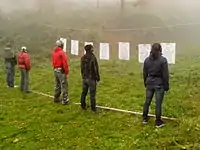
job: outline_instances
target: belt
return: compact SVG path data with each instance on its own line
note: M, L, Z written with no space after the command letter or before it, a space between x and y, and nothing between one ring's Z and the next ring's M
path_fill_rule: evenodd
M158 78L163 76L160 75L149 75L149 77L151 77Z
M54 68L54 71L60 72L63 71L63 68L57 67L59 68Z

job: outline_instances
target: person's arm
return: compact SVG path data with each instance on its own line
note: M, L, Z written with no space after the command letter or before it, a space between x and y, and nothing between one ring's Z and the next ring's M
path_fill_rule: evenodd
M99 83L100 79L99 68L98 62L95 56L94 57L94 67L96 78L96 79Z
M53 68L54 66L54 55L53 57L54 53L52 51L51 58L51 62Z
M80 63L81 71L81 75L83 78L84 70L84 63L83 59L85 58L82 57Z
M29 55L26 53L25 57L24 55L24 59L25 65L27 70L30 71L31 67L31 63Z
M164 85L165 92L166 91L170 90L169 89L169 76L168 63L167 59L165 59L162 66L162 77Z
M14 66L17 65L17 59L16 54L12 59L12 63Z
M14 59L13 57L14 61L13 59L14 63L13 61L14 65L17 65L17 55L15 51L14 52Z
M64 71L67 76L69 74L69 70L68 57L67 56L63 51L62 56L62 62Z
M146 88L146 80L148 76L146 63L146 59L143 65L143 77L144 85Z

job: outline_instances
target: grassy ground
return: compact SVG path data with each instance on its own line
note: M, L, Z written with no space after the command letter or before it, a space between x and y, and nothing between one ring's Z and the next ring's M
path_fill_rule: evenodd
M135 150L164 150L162 149L170 150L187 149L196 150L200 149L200 120L199 97L200 75L199 73L200 65L196 59L187 60L183 58L179 58L176 66L170 66L171 86L170 92L166 95L163 107L163 116L178 117L178 122L166 121L166 127L157 130L154 126L154 118L146 125L142 125L141 120L141 116L137 116L108 111L101 110L99 115L91 113L90 109L84 112L76 105L63 106L59 104L52 103L51 99L33 94L26 95L21 93L18 89L9 89L5 86L3 67L0 71L0 140L0 149L5 150L17 150L25 149L29 150L44 149L48 150L75 149L85 150L92 149ZM141 71L142 65L139 65L135 60L129 61L114 61L101 61L100 65L102 80L98 86L97 103L100 105L142 112L142 107L144 100L144 90ZM30 75L31 81L31 89L36 90L53 95L53 74L51 66L47 63L43 65L34 65ZM69 88L71 101L75 102L79 102L81 87L81 83L79 67L79 61L74 60L70 62ZM151 113L154 113L155 101L151 107ZM18 71L16 77L17 83L19 80L19 72Z

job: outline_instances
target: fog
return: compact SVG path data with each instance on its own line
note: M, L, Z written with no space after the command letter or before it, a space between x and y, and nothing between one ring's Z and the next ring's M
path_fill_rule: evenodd
M102 9L104 9L108 7L113 8L109 10L111 11L115 11L116 9L120 9L121 0L0 0L0 12L4 14L4 15L12 13L14 13L17 11L29 11L36 12L40 9L42 9L47 8L52 9L57 12L62 11L63 13L64 9L66 13L68 9L76 8L77 9L84 9L84 11L91 10L96 11L97 6ZM165 15L166 14L177 16L184 16L184 15L188 16L189 15L192 19L194 14L195 17L200 11L200 1L198 0L124 0L125 4L125 8L123 9L126 9L131 12L144 13L148 13L161 14ZM196 18L197 19L200 17Z
M102 8L102 13L105 12L108 14L121 10L120 4L121 0L0 0L0 12L4 17L13 13L25 11L24 13L29 12L37 12L40 10L48 10L47 14L56 13L71 13L70 10L81 10L85 13L90 10L95 13L100 12ZM124 8L127 14L138 13L146 13L161 17L164 20L172 18L177 18L178 23L187 22L198 22L200 18L198 16L200 9L200 1L198 0L142 0L124 0L125 4ZM77 16L80 14L72 14Z
M0 10L4 13L11 13L17 10L37 10L39 6L40 7L47 7L51 5L52 5L56 8L58 8L58 6L65 6L66 8L71 7L84 7L86 6L95 8L94 6L98 5L101 6L111 6L120 5L121 0L70 0L0 0ZM148 10L149 11L164 11L168 10L168 12L173 11L181 11L192 12L197 11L200 7L200 1L198 0L147 0L124 0L126 6L127 5L132 5L133 9L137 9L134 7L140 7L140 11L145 11L144 8Z
M35 33L47 35L49 36L54 34L67 36L68 37L78 39L92 39L98 41L96 42L102 41L115 42L120 40L126 41L130 41L134 40L135 43L141 43L157 41L171 41L180 42L181 44L192 43L198 44L200 39L200 19L199 15L200 11L200 0L124 0L123 9L121 4L121 0L0 0L0 32L11 37L17 33L34 38L36 37ZM117 29L114 31L104 31L101 29ZM36 30L33 34L29 29ZM78 29L88 29L87 32ZM47 31L53 34L46 33ZM157 28L151 28L153 27L159 27Z

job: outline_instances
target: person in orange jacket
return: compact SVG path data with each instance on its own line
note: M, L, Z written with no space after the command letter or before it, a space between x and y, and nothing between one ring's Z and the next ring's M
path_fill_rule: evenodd
M68 58L66 54L63 50L63 42L60 40L59 39L56 43L56 47L54 49L52 53L52 64L54 71L55 83L54 98L54 102L60 102L59 98L62 93L62 104L64 105L68 104L69 100L68 95L68 87L67 76L69 73Z
M20 90L26 93L30 93L29 88L29 72L31 68L31 61L26 47L24 45L21 49L21 51L18 56L18 66L20 70L21 73L21 77Z

